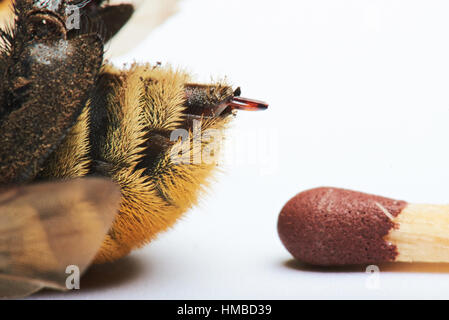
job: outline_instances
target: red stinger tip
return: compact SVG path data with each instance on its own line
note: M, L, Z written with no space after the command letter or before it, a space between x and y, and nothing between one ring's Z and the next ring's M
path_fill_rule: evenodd
M268 104L264 102L256 100L240 97L234 97L228 104L228 106L234 109L250 111L258 111L265 110L268 108Z

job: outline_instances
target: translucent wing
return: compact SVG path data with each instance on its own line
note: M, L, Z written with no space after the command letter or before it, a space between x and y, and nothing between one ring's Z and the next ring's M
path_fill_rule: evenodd
M49 183L17 187L4 190L0 193L0 297L20 297L28 295L46 287L65 290L67 275L66 270L68 266L77 266L82 274L92 261L101 245L119 207L120 195L119 188L109 180L91 178L73 180L66 182Z

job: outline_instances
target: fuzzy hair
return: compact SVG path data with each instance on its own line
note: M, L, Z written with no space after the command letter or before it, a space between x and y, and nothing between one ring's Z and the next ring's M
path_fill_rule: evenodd
M89 171L90 162L89 153L89 102L84 108L78 119L56 151L51 154L44 165L45 169L40 173L39 178L48 180L51 179L57 179L61 180L86 176Z
M208 141L202 142L201 148L192 148L193 135L185 114L185 86L190 82L190 76L183 71L175 71L170 68L153 67L149 65L133 65L129 70L121 71L110 66L105 67L103 73L108 79L98 91L105 96L100 99L93 98L90 106L92 119L97 119L96 114L105 114L100 118L104 128L100 130L101 134L92 133L91 140L92 171L109 177L121 187L122 198L120 210L94 262L100 263L115 260L142 246L152 240L161 232L173 226L183 213L196 204L201 194L209 184L212 175L216 168L216 163L174 163L171 157L172 151L180 146L168 138L172 130L183 128L190 131L189 146L191 153L202 153L208 145ZM84 175L87 162L86 129L88 119L83 118L84 111L77 124L73 129L62 146L52 158L46 172L46 176L70 177ZM201 130L214 129L223 130L230 119L229 115L203 119ZM95 169L95 163L99 164L100 169ZM79 134L82 128L85 134Z
M14 11L12 10L13 0L0 0L0 28L3 28L11 24L14 18Z

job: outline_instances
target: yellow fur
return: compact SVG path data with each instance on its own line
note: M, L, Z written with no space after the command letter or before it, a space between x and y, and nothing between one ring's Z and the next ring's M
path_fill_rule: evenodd
M0 0L0 28L4 30L10 27L14 22L14 14L12 9L12 5L13 1L11 0ZM2 39L0 37L0 47L4 44Z
M201 188L207 184L207 180L215 167L215 164L183 165L172 165L168 152L151 177L145 175L143 170L134 170L143 151L140 147L145 132L149 129L163 129L172 130L178 127L183 117L184 86L189 77L183 73L159 68L155 69L145 66L133 66L127 75L127 79L121 88L117 89L124 91L114 96L126 97L117 103L117 98L111 98L110 113L117 117L113 122L120 124L108 136L109 145L103 150L106 160L117 165L119 169L114 168L109 172L111 176L122 188L122 204L120 212L97 257L96 262L110 261L121 257L133 249L141 246L152 240L160 232L172 226L181 215L196 203ZM208 123L203 129L213 127L222 128L225 120Z
M45 169L40 175L39 177L48 179L55 178L59 179L72 178L85 176L88 172L89 168L90 160L88 156L89 150L89 105L87 105L83 110L76 123L71 129L58 149L46 160Z
M161 129L172 130L178 127L182 119L183 104L185 99L184 96L184 85L189 81L189 76L182 72L168 72L161 68L150 68L134 67L133 71L141 75L144 79L148 79L146 87L144 91L143 108L143 115L146 125L154 129Z
M185 86L190 79L188 74L168 68L154 68L148 65L133 65L129 70L121 71L109 66L103 71L117 78L106 83L112 90L104 90L106 105L99 105L98 101L93 103L95 107L106 111L107 119L106 131L103 137L95 137L99 142L94 151L101 160L102 173L111 178L120 185L122 194L121 208L94 262L100 263L117 259L154 239L156 235L172 226L180 216L196 203L201 192L208 184L216 164L203 162L192 164L173 163L170 153L179 145L173 142L154 159L154 164L151 168L139 167L144 158L152 149L152 140L157 137L151 133L157 131L168 135L172 130L186 126L184 113L185 93ZM78 134L81 127L85 128L86 120L82 116L54 157L47 171L47 176L70 177L87 174L82 169L85 164L84 157L86 150L84 143L85 137ZM202 121L201 130L212 129L224 129L230 117L218 117ZM193 135L190 131L189 149L194 153L202 152L209 143L206 139L199 148L192 148ZM79 155L73 158L74 153Z

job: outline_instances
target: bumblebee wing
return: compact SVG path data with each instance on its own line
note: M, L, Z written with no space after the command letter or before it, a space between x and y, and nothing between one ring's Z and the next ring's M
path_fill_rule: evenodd
M25 296L45 287L66 290L66 278L70 275L66 273L68 266L77 266L81 274L87 269L99 249L119 207L120 195L119 188L109 180L103 179L78 179L65 182L49 183L11 188L0 193L0 297L14 297Z

